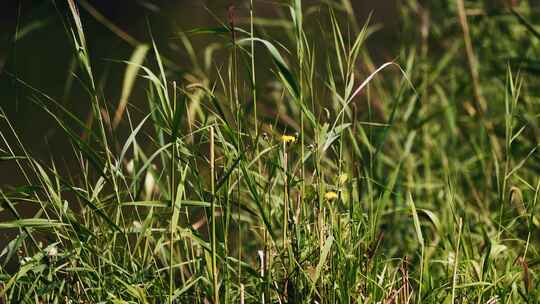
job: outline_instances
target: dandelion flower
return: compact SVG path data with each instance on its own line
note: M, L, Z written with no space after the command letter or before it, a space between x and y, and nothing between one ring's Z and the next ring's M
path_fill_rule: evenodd
M281 138L282 141L286 143L292 143L296 141L296 137L291 135L282 135Z
M336 192L332 191L328 192L324 195L325 200L332 201L338 198L338 194Z

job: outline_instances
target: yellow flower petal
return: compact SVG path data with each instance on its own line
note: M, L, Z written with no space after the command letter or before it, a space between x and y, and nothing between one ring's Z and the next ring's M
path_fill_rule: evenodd
M296 140L296 137L289 135L283 135L282 137L281 135L281 140L286 143L293 142L297 141Z
M329 201L330 201L334 200L338 198L338 194L336 192L330 191L331 192L327 192L324 196L325 199Z

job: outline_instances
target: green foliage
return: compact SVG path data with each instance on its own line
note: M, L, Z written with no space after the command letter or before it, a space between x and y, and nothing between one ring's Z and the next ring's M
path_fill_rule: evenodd
M529 18L539 15L527 3L514 7L457 2L434 2L422 8L415 0L401 3L402 32L396 60L375 64L365 45L376 26L357 27L350 1L323 1L310 7L298 0L275 8L284 12L279 33L274 35L267 22L257 17L257 1L251 1L250 24L235 24L234 18L216 27L191 30L180 35L193 66L179 79L171 60L160 54L156 40L135 46L130 60L117 62L125 71L117 102L108 103L99 89L90 54L91 46L99 43L86 38L77 2L68 0L67 35L73 43L73 54L81 68L75 71L92 113L86 122L62 103L13 75L15 83L29 90L28 99L46 112L70 142L79 167L69 174L59 169L52 154L50 160L37 159L26 149L8 115L1 111L0 162L14 162L26 182L23 186L0 189L0 212L8 214L0 229L14 233L0 253L0 298L16 303L208 303L538 303L539 228L537 199L540 189L537 145L540 132L536 91L540 51L537 29ZM202 52L195 52L189 39L203 35L214 41ZM129 103L135 87L145 87L147 105ZM21 212L22 206L31 206L32 214Z

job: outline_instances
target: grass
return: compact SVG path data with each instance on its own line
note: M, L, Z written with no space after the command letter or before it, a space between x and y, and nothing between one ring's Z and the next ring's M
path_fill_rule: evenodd
M91 110L87 119L81 118L65 103L18 77L16 71L5 72L25 93L26 101L35 104L55 122L71 145L78 168L63 169L56 154L44 160L31 155L7 111L1 109L0 162L15 164L26 183L0 188L1 213L6 215L0 227L13 235L1 251L0 296L7 303L386 303L538 303L539 226L537 201L540 187L537 146L540 133L538 121L538 34L532 21L539 10L525 3L518 6L487 6L461 1L421 6L412 0L400 4L402 22L400 48L391 52L397 59L376 63L365 45L377 27L369 23L359 27L350 1L326 1L310 6L296 0L274 5L281 15L277 32L257 15L258 1L248 1L248 19L238 18L238 9L230 8L228 19L211 28L197 28L178 34L192 63L179 77L173 59L159 53L160 46L150 37L147 43L136 41L84 1L67 0L67 14L61 16L79 68L73 69L73 86L83 90ZM85 23L78 10L84 9L135 47L129 61L115 61L125 72L118 103L104 95L90 50L97 41L86 40ZM135 87L144 87L146 104L132 104L129 99ZM195 50L190 41L203 36L213 41L204 50Z

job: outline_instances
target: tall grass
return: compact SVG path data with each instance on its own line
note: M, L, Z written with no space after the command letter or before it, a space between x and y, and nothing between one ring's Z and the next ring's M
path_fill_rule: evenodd
M403 1L402 10L404 40L395 60L373 60L365 44L377 28L370 23L358 27L350 1L326 1L310 7L298 0L275 6L282 17L277 35L257 13L258 2L249 0L247 20L237 17L242 8L229 8L228 18L216 27L192 29L179 35L193 66L179 79L172 60L163 56L152 37L146 44L129 38L134 47L130 60L117 62L126 70L118 103L110 102L96 83L91 50L96 41L88 41L77 1L68 0L69 15L64 20L78 66L75 74L92 110L86 122L45 91L11 74L11 79L28 92L28 100L48 114L71 144L78 168L66 175L52 154L50 159L37 159L25 147L12 118L1 110L1 162L14 162L26 183L0 189L1 211L9 215L0 228L15 233L1 252L0 295L5 302L86 303L537 303L538 213L538 101L534 92L537 61L523 57L540 54L536 42L524 52L510 40L536 37L527 15L533 13L528 5L497 8L500 15L491 16L483 6L432 4L422 8L416 1ZM147 105L136 105L128 102L135 86L145 87ZM194 50L191 40L203 34L215 41L202 52ZM84 1L80 5L109 28L119 30ZM496 49L512 54L512 58L498 59ZM31 206L33 214L22 214L18 209ZM478 20L471 12L481 12Z

